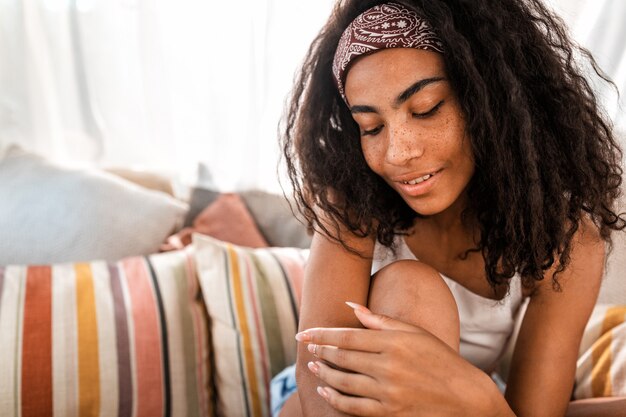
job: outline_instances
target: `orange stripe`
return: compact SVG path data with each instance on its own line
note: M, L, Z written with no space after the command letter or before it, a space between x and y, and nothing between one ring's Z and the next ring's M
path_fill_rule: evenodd
M79 416L97 416L100 412L100 380L99 357L97 323L94 287L91 268L88 263L75 264L76 284L77 334L78 351L79 411Z
M249 326L245 310L245 303L237 254L232 246L228 244L227 248L230 262L234 300L244 349L243 352L245 360L245 364L252 410L252 415L257 416L262 415L262 412L258 388L256 371L254 363L253 350Z
M149 274L144 259L140 257L123 260L123 267L125 272L128 290L131 301L133 327L134 355L137 392L137 400L136 417L151 417L163 415L164 398L163 385L161 341L158 320L157 306Z
M612 342L611 331L605 333L594 343L592 353L593 362L591 387L593 397L598 397L611 396L612 388L611 386L610 371L612 361L611 344Z
M593 345L592 355L593 363L591 384L593 397L607 397L612 396L611 365L612 363L612 352L611 348L612 342L612 329L624 322L626 311L626 307L612 307L607 309L602 327L601 336Z
M21 417L49 415L52 409L52 323L51 314L52 310L51 287L52 281L51 270L50 266L33 266L28 268L25 293L23 327L21 391Z
M260 297L257 294L250 294L250 302L252 307L255 329L257 337L259 353L259 361L263 374L263 381L266 392L269 392L271 379L269 369L269 363L266 345L265 334L259 315L261 310L257 301ZM246 259L246 267L247 287L251 293L255 290L254 276L256 276L250 271L251 267L249 259ZM271 409L270 395L266 397L266 405L268 410Z

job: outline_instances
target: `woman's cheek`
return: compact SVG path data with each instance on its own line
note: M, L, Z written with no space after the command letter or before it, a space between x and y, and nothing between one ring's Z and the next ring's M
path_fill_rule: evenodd
M361 139L361 146L364 157L368 166L374 171L378 173L379 172L385 157L385 153L384 146L382 146L382 141L373 141L368 138Z

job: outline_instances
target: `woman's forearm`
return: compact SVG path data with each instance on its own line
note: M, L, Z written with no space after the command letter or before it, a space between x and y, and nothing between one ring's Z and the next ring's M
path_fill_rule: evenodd
M607 398L598 398L574 401L570 403L567 412L566 417L621 417L626 416L626 397L609 397Z
M306 417L344 417L348 415L335 409L331 406L316 392L317 387L323 383L313 374L309 371L305 364L298 363L296 367L296 375L300 404L302 408L302 415Z

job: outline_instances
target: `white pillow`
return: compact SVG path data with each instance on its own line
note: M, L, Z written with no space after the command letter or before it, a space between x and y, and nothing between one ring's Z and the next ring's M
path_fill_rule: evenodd
M612 237L613 241L613 251L608 255L604 278L598 299L598 304L615 304L626 305L626 230L613 233ZM620 213L626 213L626 160L624 160L621 165L625 172L622 178L622 195L617 204L617 211ZM616 132L616 136L623 146L626 147L626 134L623 132Z
M598 304L613 304L626 305L626 230L613 233L613 249L607 259L606 268L598 300Z
M188 209L187 205L163 193L148 190L110 174L95 170L78 170L59 167L34 154L12 146L0 161L0 265L15 264L43 264L84 261L99 259L112 261L125 257L156 252L163 241L181 225Z

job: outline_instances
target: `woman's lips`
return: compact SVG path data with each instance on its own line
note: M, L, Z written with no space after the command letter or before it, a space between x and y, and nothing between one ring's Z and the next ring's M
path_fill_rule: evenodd
M440 170L432 174L428 174L425 176L408 181L396 181L397 186L402 193L410 196L415 197L423 195L429 192L435 185L438 181L441 175L443 170ZM417 179L418 183L410 183L415 181Z

